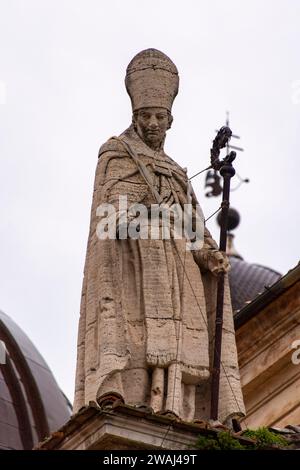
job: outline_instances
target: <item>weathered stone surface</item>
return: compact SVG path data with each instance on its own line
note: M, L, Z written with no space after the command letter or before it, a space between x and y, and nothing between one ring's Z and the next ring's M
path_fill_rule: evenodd
M177 202L181 207L191 201L195 213L197 201L191 190L186 171L165 154L163 147L166 131L172 125L171 106L178 89L178 75L175 65L163 53L150 49L139 54L128 67L126 81L133 105L133 124L118 138L113 138L101 147L95 180L90 229L84 276L78 339L78 355L74 411L91 401L98 399L106 393L121 395L126 403L150 406L157 412L169 411L186 420L209 418L211 373L216 293L216 271L227 269L227 259L218 252L217 246L206 228L203 247L195 252L186 250L187 239L160 239L112 239L100 240L97 236L97 207L105 202L115 206L118 223L122 217L118 201L120 195L127 196L128 204L142 203L150 212L151 205L163 201L168 207ZM229 288L226 279L220 388L220 420L243 414L244 408L240 384Z

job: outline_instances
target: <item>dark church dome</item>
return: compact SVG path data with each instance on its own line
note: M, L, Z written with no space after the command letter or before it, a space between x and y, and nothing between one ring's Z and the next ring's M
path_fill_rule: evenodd
M231 268L229 272L229 278L232 306L234 313L242 308L248 303L255 299L258 295L262 293L281 278L281 274L271 268L256 264L246 262L243 258L237 251L234 245L234 235L231 231L238 227L240 220L240 213L235 209L230 207L228 211L228 228L226 252L230 260ZM220 226L221 220L221 213L217 217L217 221Z
M241 257L233 255L229 255L231 267L229 274L229 278L232 304L234 312L241 309L248 302L253 300L258 295L263 292L280 278L281 274L267 267L256 264L251 264L244 261Z
M0 449L30 449L49 434L59 428L69 419L71 412L71 407L67 399L59 388L48 366L38 351L26 335L10 317L0 311L0 417ZM4 346L6 350L5 355Z

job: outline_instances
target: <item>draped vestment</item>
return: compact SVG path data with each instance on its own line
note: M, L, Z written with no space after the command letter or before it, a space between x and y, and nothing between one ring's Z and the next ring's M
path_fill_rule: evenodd
M175 361L182 370L182 404L180 415L183 419L187 419L185 408L185 385L196 384L196 404L193 419L209 419L210 401L210 372L212 365L215 306L216 302L216 277L208 271L199 267L195 260L197 256L196 252L186 250L186 239L153 240L113 239L99 240L96 233L99 220L96 211L100 204L111 203L119 214L119 195L127 195L128 205L139 203L149 207L156 201L136 162L128 152L122 141L129 145L147 169L153 184L163 201L169 204L176 203L182 206L187 202L187 190L188 180L186 172L161 150L155 152L143 142L131 126L118 138L109 139L100 149L95 179L90 228L84 274L78 340L78 352L74 412L106 392L116 392L123 396L126 403L134 405L149 404L152 372L155 367L166 368ZM244 414L244 408L239 376L233 320L228 280L225 275L224 313L219 414L222 421L232 416ZM203 250L218 248L207 229L205 229ZM193 204L197 202L193 195Z

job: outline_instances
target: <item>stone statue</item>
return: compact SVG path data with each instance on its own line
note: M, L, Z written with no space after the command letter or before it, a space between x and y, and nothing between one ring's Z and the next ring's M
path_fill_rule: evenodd
M228 259L218 249L208 230L204 228L204 239L201 249L187 250L187 238L158 239L120 236L124 213L119 204L120 196L126 196L129 205L142 204L150 211L150 206L156 203L169 207L175 203L183 207L190 200L195 208L197 201L188 181L187 172L166 155L163 148L166 132L172 125L171 107L178 90L179 79L176 66L166 55L155 49L149 49L138 53L128 65L125 83L132 102L133 116L131 125L121 136L111 138L100 148L95 180L90 229L85 266L78 339L78 352L74 411L96 399L100 405L115 397L130 405L147 405L157 413L171 412L183 420L208 419L210 408L210 372L212 365L212 356L216 294L216 273L221 270L228 271ZM226 278L220 393L220 420L224 421L233 417L243 416L244 408L240 382L229 288ZM116 237L100 239L97 230L100 204L110 204L115 208L116 224ZM133 221L136 215L125 210L125 222Z

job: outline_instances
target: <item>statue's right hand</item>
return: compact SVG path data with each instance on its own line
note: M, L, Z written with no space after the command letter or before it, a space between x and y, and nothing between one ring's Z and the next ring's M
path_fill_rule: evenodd
M194 253L194 258L201 270L205 271L209 271L213 274L217 275L222 272L226 274L230 269L230 264L228 258L226 254L216 249L210 249L205 248L200 250L199 250Z
M226 254L218 250L208 250L207 267L210 272L216 275L220 273L224 273L225 274L229 272L230 268L230 264L228 258Z

